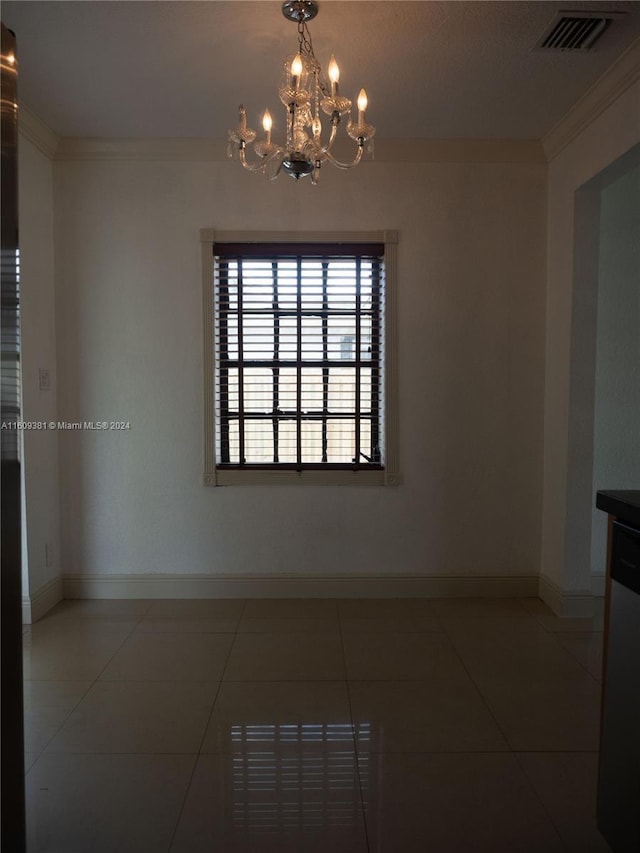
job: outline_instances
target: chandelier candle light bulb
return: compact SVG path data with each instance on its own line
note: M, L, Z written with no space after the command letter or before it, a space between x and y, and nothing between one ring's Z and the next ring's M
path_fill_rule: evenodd
M368 103L366 92L364 88L362 88L359 93L357 101L358 113L358 125L361 126L364 124L365 113Z
M297 89L298 87L303 68L302 59L298 52L294 58L291 64L292 84L293 89Z
M240 161L241 165L249 171L263 173L273 180L283 170L295 179L309 175L313 184L317 184L322 163L328 162L340 169L348 169L360 163L366 143L375 135L375 127L364 122L367 100L365 90L361 89L357 102L357 124L351 117L352 102L338 93L340 71L334 56L330 59L327 78L315 56L307 22L317 15L319 5L313 0L287 0L282 7L283 16L298 25L298 48L296 54L285 61L279 98L286 111L286 139L283 145L272 142L272 119L269 109L264 112L263 119L264 139L255 142L256 133L247 126L245 108L240 106L238 126L229 131L229 156ZM346 133L356 144L355 156L349 162L339 161L331 152L342 117L347 116ZM329 137L323 141L320 109L331 119ZM252 163L247 156L250 142L259 159Z
M340 73L339 68L336 61L334 56L332 54L329 64L328 68L328 72L331 83L331 96L334 97L338 94L338 85Z
M266 109L263 118L263 128L265 132L265 140L268 146L271 144L272 116L271 118L270 110Z

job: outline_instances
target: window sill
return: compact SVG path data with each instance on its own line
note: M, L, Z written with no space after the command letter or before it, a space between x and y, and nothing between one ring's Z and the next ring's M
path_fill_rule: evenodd
M224 469L204 474L204 485L209 486L254 486L258 485L327 486L394 486L400 483L399 475L383 470L366 471L332 470L325 471L311 470L299 472L288 470L283 471L267 470L236 470Z

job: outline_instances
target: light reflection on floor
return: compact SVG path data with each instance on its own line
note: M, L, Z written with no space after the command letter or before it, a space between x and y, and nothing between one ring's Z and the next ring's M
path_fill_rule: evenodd
M361 812L360 788L366 788L368 761L356 763L352 726L347 723L326 723L278 724L246 724L232 725L230 733L233 774L233 826L245 832L267 833L285 830L308 830L352 825ZM369 723L359 723L357 729L363 739L367 737ZM251 750L251 743L260 743L260 750ZM336 749L334 744L344 744L344 750ZM273 749L264 748L270 741ZM330 743L334 749L326 750ZM286 744L287 752L281 749Z

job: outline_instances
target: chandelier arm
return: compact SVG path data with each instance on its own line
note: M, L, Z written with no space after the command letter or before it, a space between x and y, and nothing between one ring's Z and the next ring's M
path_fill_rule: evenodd
M322 147L322 153L327 154L330 150L334 142L337 135L338 125L337 123L332 123L331 133L326 145Z
M354 159L351 163L347 163L337 160L327 149L324 153L324 155L329 162L337 168L345 170L349 169L357 165L360 161L363 155L364 149L364 142L358 142L358 149Z
M239 152L239 158L242 165L245 169L251 172L258 172L265 169L268 164L279 154L283 154L283 150L279 147L276 147L271 153L264 158L254 163L250 163L247 161L245 152L246 146L241 144L238 148Z

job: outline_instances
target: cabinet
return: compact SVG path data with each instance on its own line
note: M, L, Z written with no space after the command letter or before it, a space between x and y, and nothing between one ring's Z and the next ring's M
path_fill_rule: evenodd
M640 849L640 492L599 492L597 506L609 513L609 531L605 612L605 642L598 793L598 827L615 853L638 853Z

